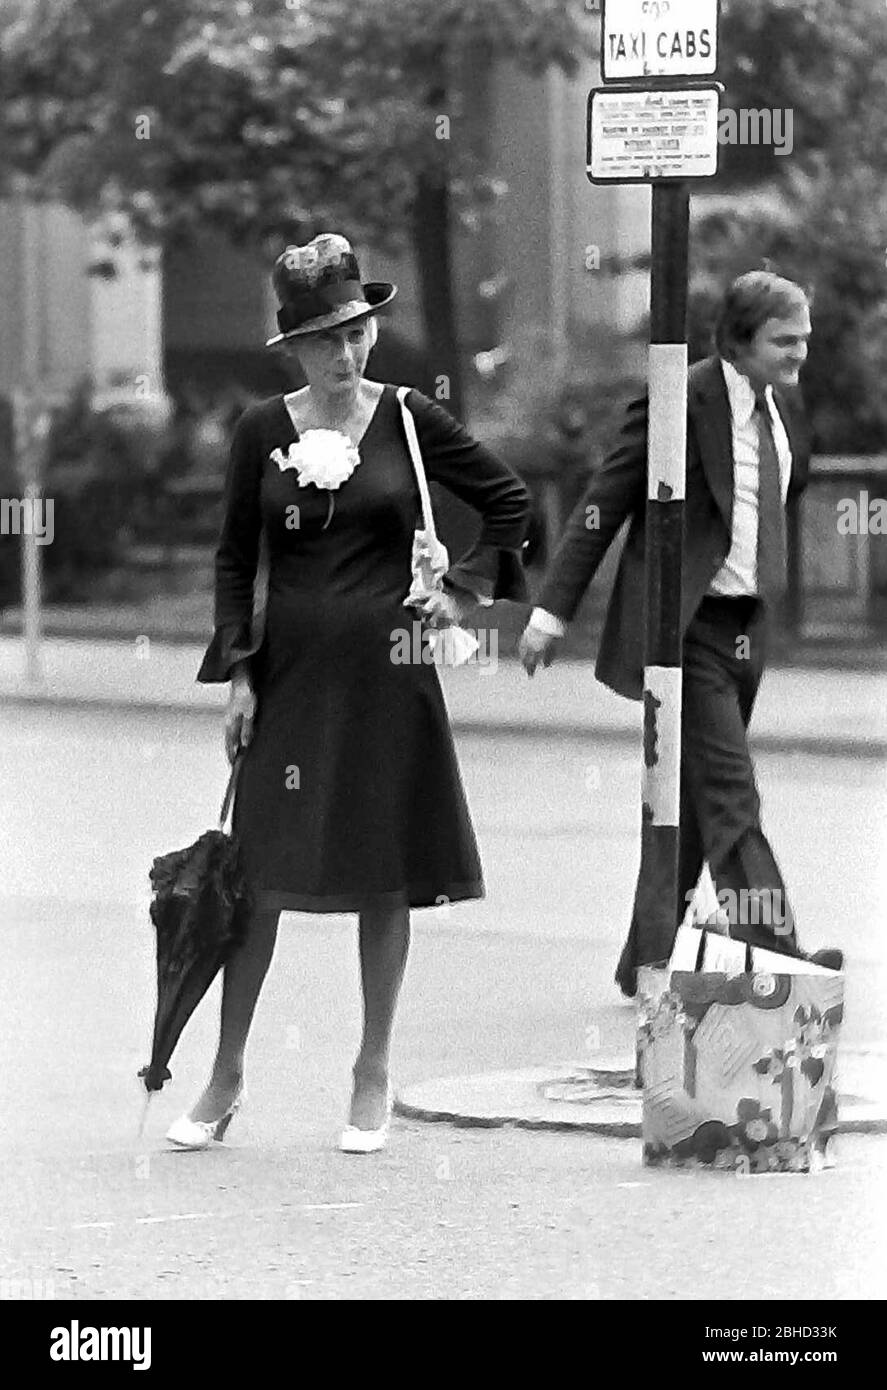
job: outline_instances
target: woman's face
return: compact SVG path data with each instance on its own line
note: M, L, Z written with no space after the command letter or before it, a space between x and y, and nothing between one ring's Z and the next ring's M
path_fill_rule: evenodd
M345 398L356 391L363 376L369 353L375 338L373 320L366 319L356 324L347 324L305 336L297 345L297 354L310 388L332 398Z

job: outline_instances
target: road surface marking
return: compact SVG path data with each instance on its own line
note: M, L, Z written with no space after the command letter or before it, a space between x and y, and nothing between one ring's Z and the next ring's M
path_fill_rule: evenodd
M356 1209L361 1207L365 1204L354 1202L344 1202L340 1203L330 1203L308 1204L300 1208L307 1211L320 1210L335 1210Z
M137 1224L156 1224L171 1221L181 1221L205 1219L211 1218L214 1214L212 1213L194 1213L192 1214L172 1214L161 1216L151 1216L135 1218Z
M343 1202L339 1203L287 1204L270 1208L251 1209L222 1212L192 1213L131 1217L121 1221L96 1221L75 1223L70 1226L42 1227L43 1232L54 1233L68 1230L113 1229L118 1226L124 1226L132 1222L136 1224L160 1224L171 1222L207 1219L222 1219L232 1217L256 1217L296 1212L349 1210L362 1208L366 1203Z

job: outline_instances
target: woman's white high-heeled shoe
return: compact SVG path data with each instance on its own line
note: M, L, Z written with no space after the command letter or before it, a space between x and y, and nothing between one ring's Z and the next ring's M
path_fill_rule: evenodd
M386 1114L383 1124L375 1130L363 1130L352 1125L347 1125L342 1132L339 1147L342 1152L356 1154L366 1154L382 1151L387 1141L393 1102L393 1090L389 1084L386 1102Z
M177 1147L192 1150L200 1150L208 1148L215 1142L221 1142L234 1115L241 1107L245 1098L241 1091L224 1115L217 1120L208 1122L191 1120L187 1114L181 1116L170 1126L165 1138Z

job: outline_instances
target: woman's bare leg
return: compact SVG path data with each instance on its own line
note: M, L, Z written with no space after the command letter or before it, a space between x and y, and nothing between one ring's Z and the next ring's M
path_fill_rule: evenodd
M224 969L220 1038L210 1081L190 1114L192 1120L209 1121L221 1117L230 1106L242 1084L245 1048L257 1001L273 955L279 919L279 910L258 910L252 918L245 941L229 960Z
M397 1001L406 963L410 939L410 912L408 906L391 910L366 909L359 914L359 939L364 1015L362 1043L355 1066L350 1123L361 1129L377 1129L385 1120L391 1035Z

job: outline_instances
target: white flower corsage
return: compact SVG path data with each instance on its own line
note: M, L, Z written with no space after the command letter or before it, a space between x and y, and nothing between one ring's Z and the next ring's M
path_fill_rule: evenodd
M330 492L328 516L323 529L329 524L333 509L333 493L350 477L361 460L359 452L348 437L339 431L327 429L312 429L304 432L298 441L291 442L285 454L280 447L272 451L270 457L282 471L295 469L300 486L312 485Z

